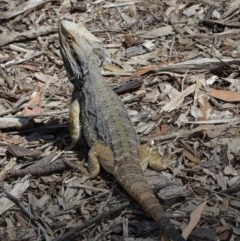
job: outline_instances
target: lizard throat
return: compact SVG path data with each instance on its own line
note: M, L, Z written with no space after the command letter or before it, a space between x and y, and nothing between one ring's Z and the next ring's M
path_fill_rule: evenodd
M70 49L70 51L67 50L63 47L61 47L61 54L63 59L64 65L66 69L69 79L76 89L81 89L85 82L86 73L88 72L87 67L86 69L86 64L82 63L79 59L77 55L73 49Z

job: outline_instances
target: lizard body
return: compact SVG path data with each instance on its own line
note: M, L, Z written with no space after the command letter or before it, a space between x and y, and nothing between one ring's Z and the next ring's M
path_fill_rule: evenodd
M88 156L89 166L88 173L84 169L82 173L86 173L92 178L99 174L100 165L108 172L114 175L117 181L133 199L139 203L143 208L158 224L161 234L165 234L173 241L183 241L185 240L171 223L155 195L146 180L140 165L141 153L139 149L139 140L128 115L123 103L110 87L101 74L100 67L99 48L99 43L97 48L93 47L93 42L97 43L98 39L85 29L84 26L80 26L75 23L64 20L59 23L59 32L60 48L64 63L69 79L75 87L73 92L70 109L70 131L73 147L83 133L90 148Z

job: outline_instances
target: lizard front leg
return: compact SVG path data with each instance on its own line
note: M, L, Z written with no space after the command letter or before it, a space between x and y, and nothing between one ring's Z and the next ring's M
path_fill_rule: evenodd
M82 133L82 126L80 120L80 114L81 110L80 105L80 98L81 94L79 90L75 89L73 90L71 101L69 113L69 129L71 138L71 142L70 149L76 146L77 143L81 137Z
M71 145L66 149L71 149L75 147L81 137L82 133L82 126L80 120L80 112L81 114L80 107L80 100L81 94L79 90L78 89L74 89L71 100L69 114L69 130L71 138ZM77 164L69 160L64 160L65 164L73 168L73 169L77 169L80 172L85 175L88 175L88 172L84 167Z

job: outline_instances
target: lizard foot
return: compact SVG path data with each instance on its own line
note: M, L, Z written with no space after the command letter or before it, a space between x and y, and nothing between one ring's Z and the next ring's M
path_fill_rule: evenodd
M89 176L89 173L86 168L79 164L75 164L77 163L69 160L64 160L64 163L68 166L74 169L75 169L80 173L86 176Z
M139 156L141 161L140 163L143 171L144 170L145 170L149 163L149 166L153 169L157 171L162 171L167 169L170 162L170 158L165 156L166 157L161 157L156 147L154 146L149 146L149 144L144 144L139 147Z
M114 157L112 151L108 147L98 143L94 145L93 145L90 150L88 154L88 165L87 169L81 165L76 164L76 162L73 162L69 160L64 160L65 164L78 171L84 175L88 176L91 179L95 178L99 173L100 171L100 163L105 170L110 173L113 173L114 163Z

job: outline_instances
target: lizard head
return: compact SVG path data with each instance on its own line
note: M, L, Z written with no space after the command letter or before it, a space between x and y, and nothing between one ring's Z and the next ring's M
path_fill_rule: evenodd
M59 20L59 34L60 50L63 60L66 71L69 79L74 86L75 87L79 89L83 86L84 82L84 77L87 70L87 69L83 67L85 66L84 61L85 56L84 55L84 51L82 50L81 41L81 37L78 32L80 27L76 24L76 23L65 20L61 20L60 22Z
M81 88L85 81L85 77L88 72L91 71L88 66L89 66L89 61L93 62L92 63L92 67L94 64L99 65L99 62L103 61L105 54L103 50L103 46L102 42L98 39L86 29L83 25L79 24L70 21L64 20L59 21L59 34L60 48L64 64L68 74L69 79L76 88Z

